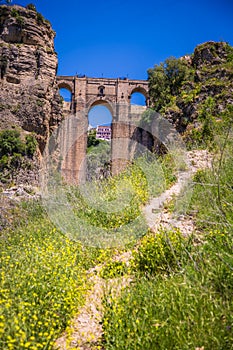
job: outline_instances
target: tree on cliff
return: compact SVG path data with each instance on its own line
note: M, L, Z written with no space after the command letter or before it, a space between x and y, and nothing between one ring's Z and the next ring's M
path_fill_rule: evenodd
M172 57L166 59L165 62L155 66L154 68L148 70L149 83L150 91L151 98L154 103L155 108L158 112L166 104L168 104L171 100L172 96L179 94L180 89L184 81L191 78L191 71L188 66L186 61Z

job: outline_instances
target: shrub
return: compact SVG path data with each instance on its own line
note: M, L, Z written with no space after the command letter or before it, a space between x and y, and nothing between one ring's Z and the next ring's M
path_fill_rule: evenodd
M143 273L152 274L164 273L169 274L181 268L182 264L187 257L189 250L190 252L192 239L190 238L185 238L179 230L165 231L167 230L162 230L155 234L150 234L146 236L142 239L138 248L134 252L134 263L136 270L137 270Z
M12 156L13 154L14 153L18 153L23 154L24 152L24 145L21 139L20 138L20 132L16 130L2 130L4 131L0 132L0 157L4 156L5 155Z
M13 9L12 7L11 12L12 17L18 17L19 16L19 12L14 8Z
M3 130L0 134L0 159L4 156L12 156L15 154L19 154L22 156L26 155L31 158L34 154L36 150L37 146L37 142L35 137L36 136L32 134L25 137L25 142L21 140L20 133L18 130Z
M37 12L36 17L38 25L39 24L43 24L45 21L45 19L41 13Z
M36 8L34 4L32 3L29 4L25 7L29 10L33 10L32 11L36 12Z
M26 153L28 157L32 158L37 148L38 143L37 142L36 137L35 139L35 135L31 134L33 135L27 135L26 138Z

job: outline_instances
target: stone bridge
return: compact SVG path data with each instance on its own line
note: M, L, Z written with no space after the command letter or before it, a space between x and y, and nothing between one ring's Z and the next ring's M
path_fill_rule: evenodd
M66 129L63 133L63 147L65 154L63 158L61 171L65 180L69 183L77 183L85 178L85 161L87 144L88 114L92 107L98 105L102 105L108 108L112 116L112 141L111 145L112 173L115 174L121 171L130 158L129 149L129 141L135 132L136 125L140 118L142 113L150 105L148 83L146 80L130 80L126 78L119 78L115 79L105 78L91 78L84 76L80 77L62 76L58 76L57 81L59 88L64 88L70 91L71 95L71 103L64 102L64 116L72 115L76 118L72 118L64 124ZM140 92L145 98L145 106L136 106L130 104L131 97L134 92Z

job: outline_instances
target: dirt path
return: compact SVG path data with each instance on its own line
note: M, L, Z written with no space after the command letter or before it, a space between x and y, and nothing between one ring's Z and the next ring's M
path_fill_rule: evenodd
M72 324L69 330L69 334L66 332L55 342L55 349L64 350L78 349L79 350L105 350L101 345L102 337L103 333L101 321L103 316L103 308L102 301L104 294L111 290L115 295L119 295L122 289L130 283L132 279L129 276L105 280L98 275L99 271L102 269L103 265L99 265L89 270L88 273L90 277L90 280L93 286L91 290L87 295L85 305L81 308L79 313L76 318L73 319ZM127 263L131 257L131 252L126 252L116 256L112 259L115 260Z
M102 299L105 293L109 288L116 293L120 293L121 289L131 282L130 276L106 281L97 274L103 266L97 266L89 271L89 279L92 283L93 287L87 295L85 305L81 308L77 317L73 319L69 334L65 333L56 341L55 348L62 350L76 349L83 350L105 350L101 345L101 339L103 332L101 323L103 312ZM207 151L198 150L187 153L187 170L179 173L177 181L173 186L158 197L151 200L149 204L145 206L143 210L148 226L155 231L161 226L170 228L177 227L185 234L190 234L194 229L192 218L188 218L184 215L176 217L167 211L165 207L167 203L180 193L191 177L197 170L211 166L211 158ZM131 257L131 252L127 252L118 256L114 257L115 260L129 262Z
M199 169L203 169L211 166L211 157L209 153L205 150L198 150L194 151L187 152L186 157L187 169L184 171L180 171L177 175L177 182L170 188L163 193L158 197L153 199L143 208L143 212L145 216L148 225L152 230L156 232L159 227L174 228L179 228L183 234L190 234L194 229L193 221L191 217L187 217L185 213L179 214L177 212L169 213L166 207L169 202L176 197L183 191L185 191L185 188L189 189L191 179L194 173Z
M101 318L102 320L102 303L101 301L103 297L105 281L98 276L99 267L97 267L89 271L90 280L93 285L92 289L87 295L85 305L81 308L79 313L76 318L72 319L72 324L69 330L69 335L66 331L56 342L56 347L61 350L76 349L82 350L97 349L102 349L99 345L99 340L101 339L102 333Z

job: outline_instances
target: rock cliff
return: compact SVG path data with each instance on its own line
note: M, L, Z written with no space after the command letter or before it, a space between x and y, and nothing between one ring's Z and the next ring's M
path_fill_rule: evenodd
M26 8L19 6L10 6L2 5L0 8L0 88L1 92L0 97L0 130L15 128L19 130L23 135L34 132L39 146L38 159L43 151L51 131L58 124L62 117L62 109L59 92L56 81L57 61L57 56L54 50L54 39L55 33L52 29L50 23L32 7Z
M153 108L164 116L176 126L177 130L183 134L185 141L201 143L202 139L210 136L210 125L221 120L221 116L227 111L228 107L233 105L233 48L227 42L216 42L210 41L199 45L195 48L194 53L177 59L172 58L164 63L149 70L149 82L151 99Z

